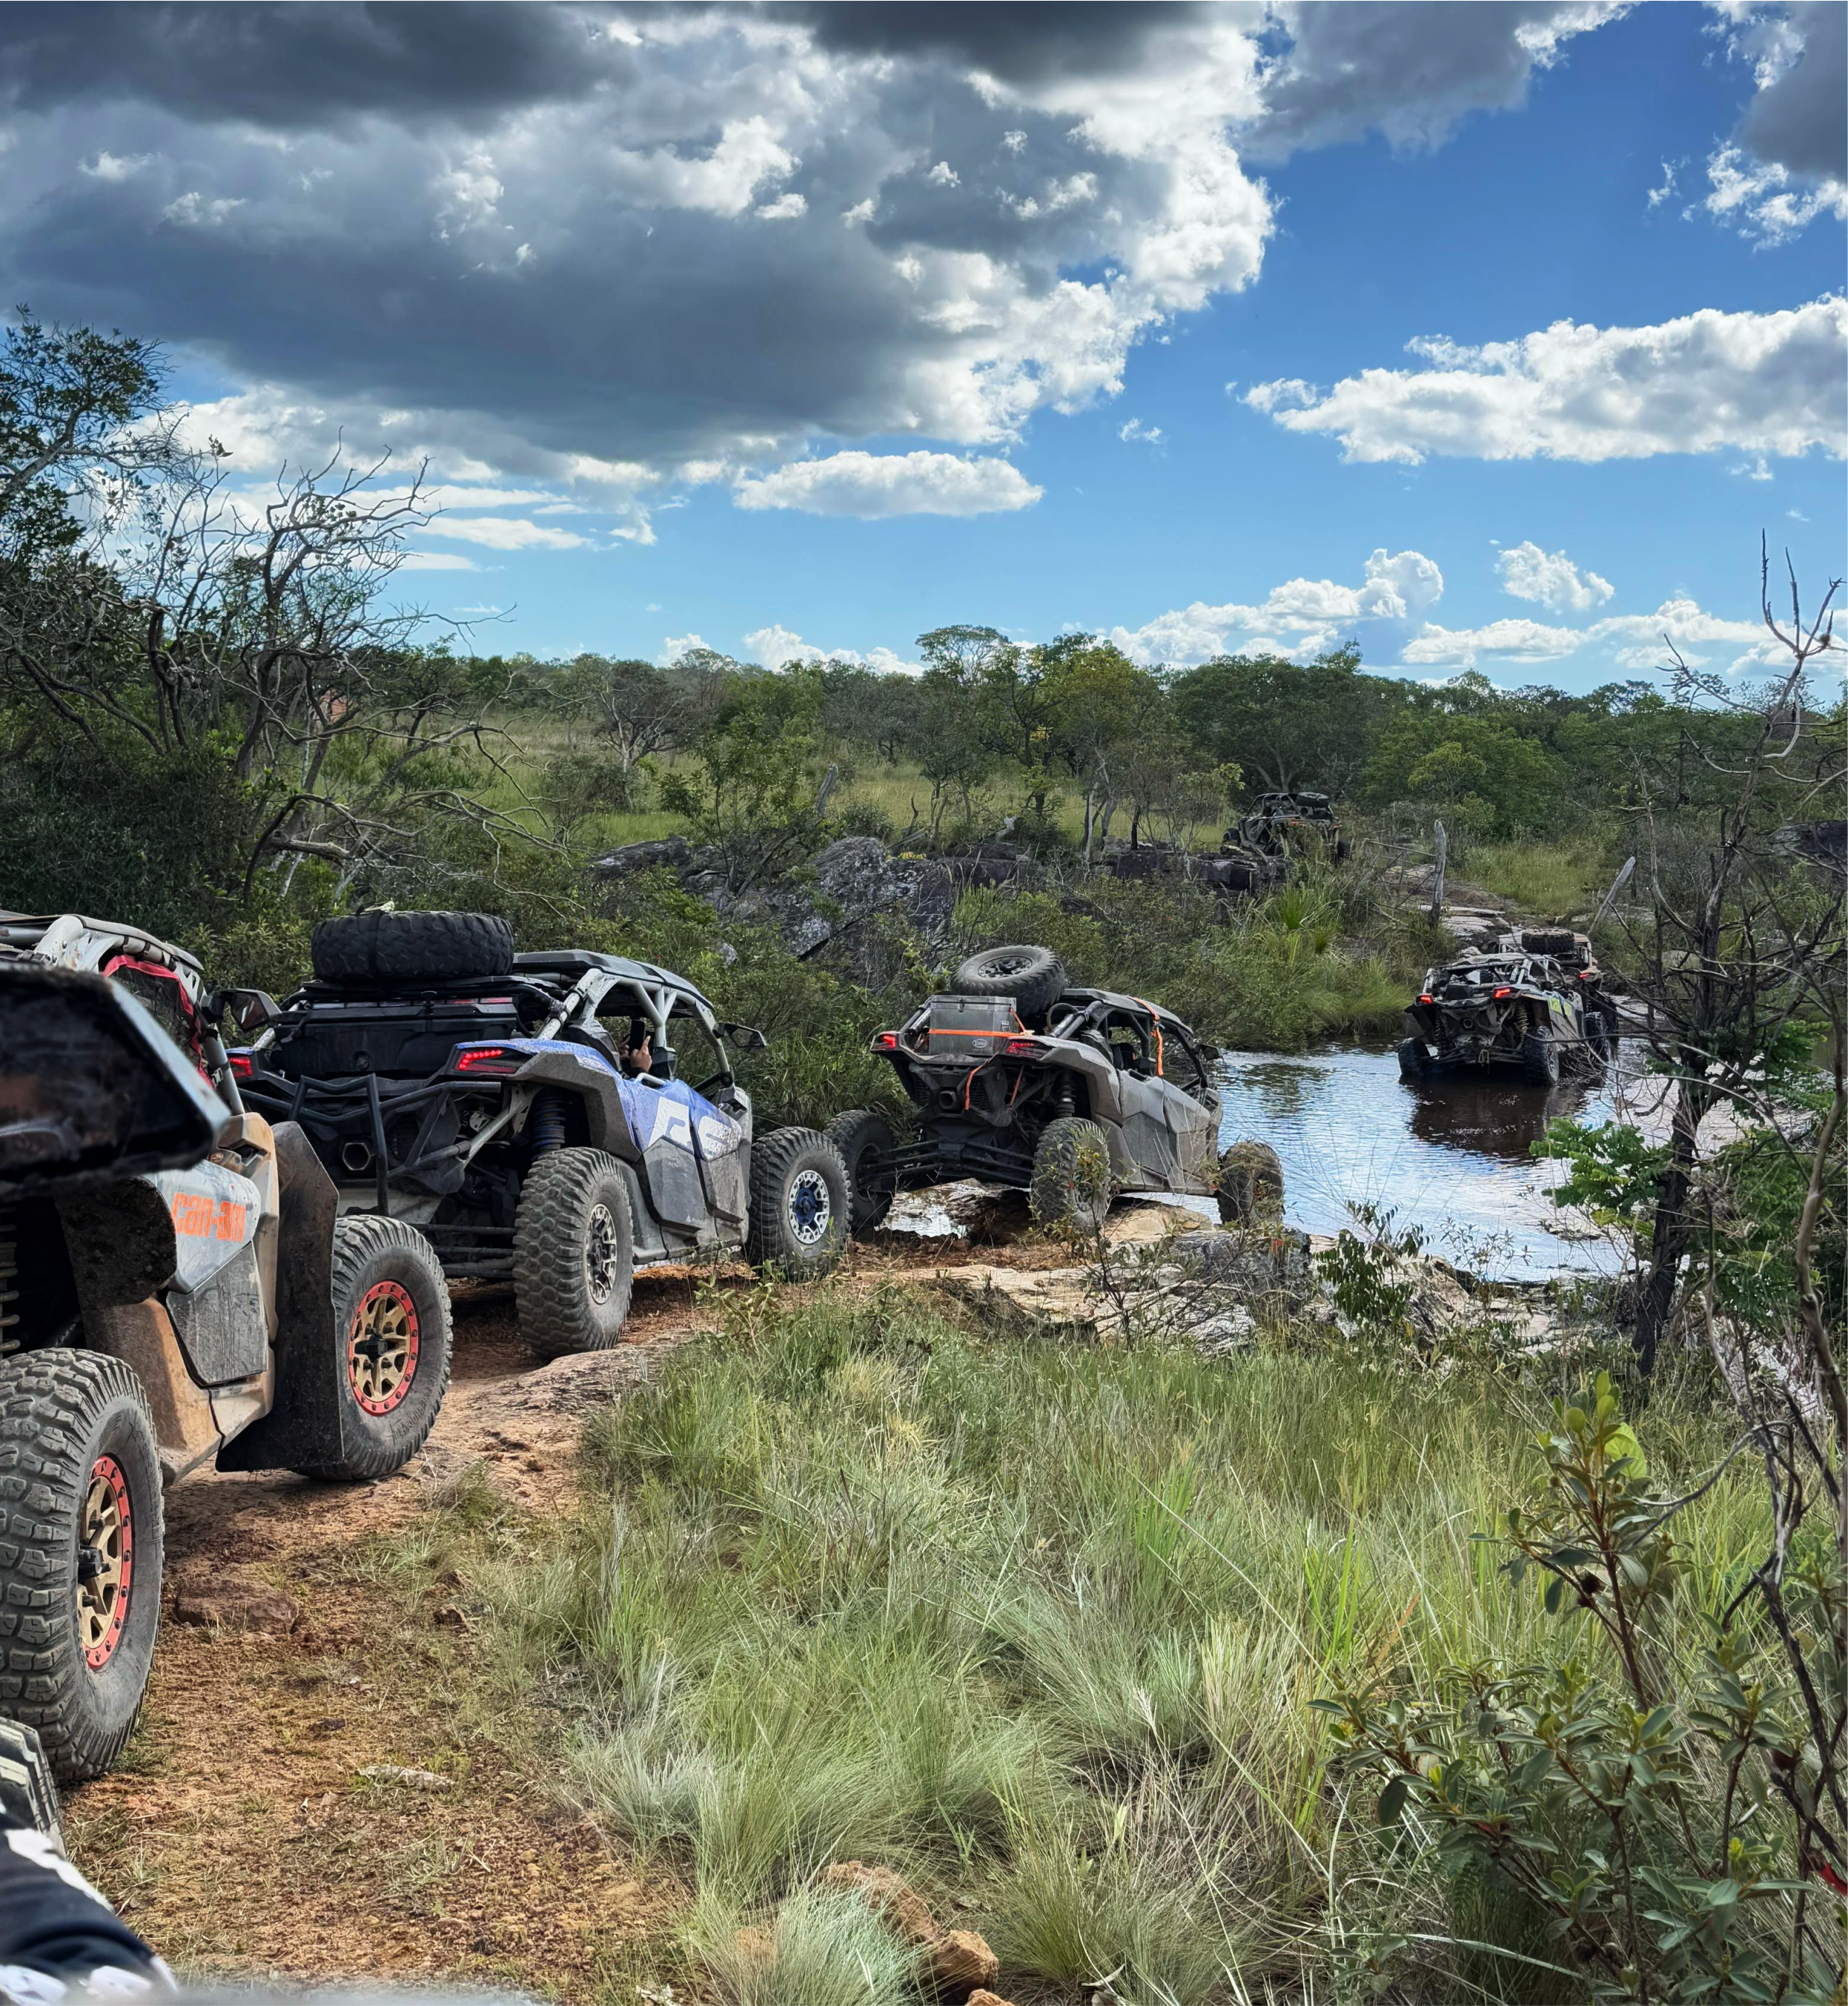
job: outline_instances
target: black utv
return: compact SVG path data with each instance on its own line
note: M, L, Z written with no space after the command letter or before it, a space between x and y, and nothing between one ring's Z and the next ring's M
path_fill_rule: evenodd
M1465 1068L1518 1068L1530 1082L1548 1088L1558 1083L1563 1067L1600 1062L1614 1051L1617 1036L1616 1007L1603 992L1601 974L1586 937L1566 930L1534 928L1505 938L1491 953L1472 953L1428 971L1420 993L1405 1012L1410 1035L1397 1047L1402 1077L1411 1082Z

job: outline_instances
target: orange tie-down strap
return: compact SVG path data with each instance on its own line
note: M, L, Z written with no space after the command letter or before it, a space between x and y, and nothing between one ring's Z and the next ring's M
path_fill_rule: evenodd
M1158 1016L1154 1006L1146 1000L1137 997L1132 999L1149 1012L1155 1039L1158 1077L1165 1076L1165 1046Z

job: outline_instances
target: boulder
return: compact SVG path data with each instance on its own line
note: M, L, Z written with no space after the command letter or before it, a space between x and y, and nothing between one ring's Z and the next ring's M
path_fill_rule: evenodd
M985 1991L999 1976L999 1959L982 1937L971 1930L953 1930L942 1933L927 1948L926 1984L942 2000L966 2000L973 1992Z
M929 1909L895 1871L856 1861L834 1862L822 1871L817 1885L830 1892L859 1896L906 1943L922 1947L936 1943L939 1933Z
M659 839L639 842L620 846L594 860L591 868L604 878L623 878L643 870L666 868L680 871L690 862L693 849L685 837L676 835Z
M1176 1234L1168 1248L1169 1258L1193 1269L1236 1304L1297 1309L1308 1299L1314 1285L1309 1234L1281 1225L1193 1231Z

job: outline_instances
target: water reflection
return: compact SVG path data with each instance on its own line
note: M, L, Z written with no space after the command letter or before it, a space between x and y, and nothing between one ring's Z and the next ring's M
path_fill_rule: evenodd
M1512 1078L1471 1075L1404 1083L1393 1054L1351 1048L1298 1058L1229 1054L1221 1061L1222 1143L1246 1135L1268 1140L1283 1161L1290 1221L1312 1232L1331 1234L1351 1223L1356 1204L1391 1209L1400 1223L1420 1226L1431 1249L1476 1271L1513 1279L1614 1269L1616 1258L1601 1234L1551 1201L1562 1167L1531 1157L1530 1148L1558 1115L1593 1123L1636 1114L1628 1102L1636 1057L1626 1048L1625 1065L1544 1091Z

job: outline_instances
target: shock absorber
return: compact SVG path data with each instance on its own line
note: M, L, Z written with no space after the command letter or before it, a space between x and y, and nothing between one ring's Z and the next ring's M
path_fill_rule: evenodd
M16 1209L12 1204L0 1204L0 1357L17 1351L21 1343L18 1258Z
M566 1096L562 1089L546 1087L536 1096L529 1121L532 1139L532 1154L536 1157L566 1144Z

